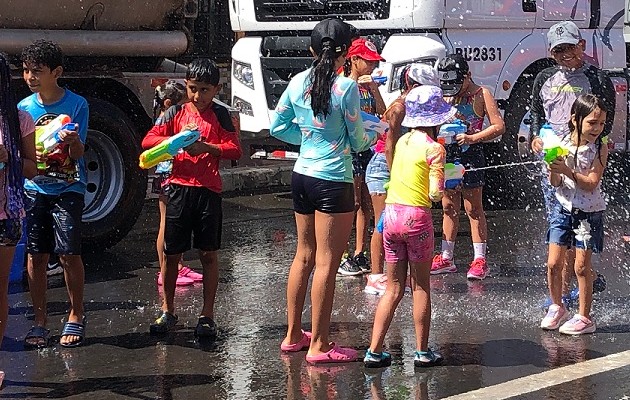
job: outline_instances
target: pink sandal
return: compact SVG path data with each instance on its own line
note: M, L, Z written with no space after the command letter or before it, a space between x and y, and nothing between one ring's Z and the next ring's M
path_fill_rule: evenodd
M357 351L351 348L347 348L341 347L333 343L332 349L325 353L320 354L316 355L306 355L306 361L312 364L327 363L338 363L351 362L356 361L358 355Z
M311 332L307 332L302 329L302 337L300 341L294 344L281 344L281 350L285 352L297 352L308 349L310 346L311 336L312 336Z

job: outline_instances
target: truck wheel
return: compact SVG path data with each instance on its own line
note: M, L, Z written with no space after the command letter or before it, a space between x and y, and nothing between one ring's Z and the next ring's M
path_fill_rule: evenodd
M487 182L484 196L489 206L493 208L508 209L516 209L536 207L542 206L542 198L540 190L539 178L540 170L538 166L530 165L525 165L495 169L487 172ZM500 142L489 144L487 153L488 165L498 165L523 161L532 161L531 157L524 159L519 156L518 146L519 130L529 129L529 123L525 124L525 119L529 114L530 101L533 82L527 81L515 89L504 114L504 118L506 130Z
M83 243L85 251L102 251L118 243L131 230L140 214L146 196L147 182L147 174L137 166L140 149L140 137L134 130L130 121L120 109L106 101L95 99L88 99L90 109L88 134L84 158L87 171L87 187L85 195L85 206L83 216Z

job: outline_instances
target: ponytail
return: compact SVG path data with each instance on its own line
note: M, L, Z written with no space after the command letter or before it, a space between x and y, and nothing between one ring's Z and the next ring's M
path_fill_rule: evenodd
M311 91L311 105L315 118L321 114L325 118L330 112L331 91L336 78L335 61L340 54L335 53L335 43L329 40L322 43L322 51L318 56L310 73Z
M8 218L15 219L20 218L24 203L23 194L23 183L24 179L22 171L21 146L21 130L17 107L17 103L10 85L11 79L11 74L9 64L6 56L0 53L0 130L2 133L2 142L9 155L8 161L0 172L5 178L5 187L0 189L3 189L6 195L5 211Z

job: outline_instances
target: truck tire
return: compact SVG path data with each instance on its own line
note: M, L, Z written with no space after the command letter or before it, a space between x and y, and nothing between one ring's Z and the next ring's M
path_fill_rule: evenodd
M147 188L147 174L138 167L138 158L140 151L140 136L133 128L133 124L119 108L103 100L88 98L89 106L89 127L84 158L88 177L83 218L83 247L86 252L102 251L114 245L124 238L134 225L142 210Z
M539 167L530 165L494 169L487 172L487 181L484 193L486 205L496 209L519 209L535 207L542 207L542 197L540 189ZM518 150L518 132L530 107L531 93L533 82L529 80L515 88L504 113L505 131L500 142L488 144L486 152L488 160L488 165L498 165L523 161L530 161L534 158L521 159Z

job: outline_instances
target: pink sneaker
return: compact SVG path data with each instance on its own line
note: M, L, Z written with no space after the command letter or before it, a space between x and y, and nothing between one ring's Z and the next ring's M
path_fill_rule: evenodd
M467 278L475 280L483 280L487 276L488 270L486 259L481 257L475 259L470 265L470 267L467 273Z
M432 262L430 274L434 275L437 274L448 273L452 273L457 271L456 267L452 260L443 258L440 252L434 257Z
M559 332L564 334L573 335L579 335L583 334L594 333L596 329L595 322L579 314L575 314L571 319L566 322L559 328Z
M552 304L549 308L546 315L541 322L540 327L545 330L554 330L559 328L565 321L569 320L570 316L567 310L562 306L556 304Z
M176 286L190 286L194 284L193 280L180 274L179 274L176 281ZM160 287L161 286L163 285L163 281L161 273L158 273L157 283Z
M387 276L384 274L368 274L366 278L367 278L367 283L364 290L365 293L375 295L381 296L385 293L387 282Z
M182 267L179 271L179 277L184 277L192 280L195 282L202 282L203 280L203 275L193 270L187 266L182 266Z

